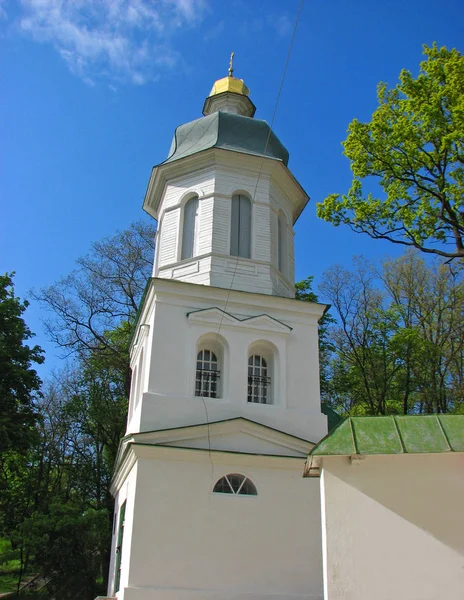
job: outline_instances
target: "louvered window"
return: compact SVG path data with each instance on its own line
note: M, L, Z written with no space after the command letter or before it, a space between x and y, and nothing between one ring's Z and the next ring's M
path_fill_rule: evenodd
M286 270L287 256L287 223L284 215L280 212L278 219L278 268L281 273L285 274Z
M231 234L230 255L246 258L251 258L251 202L246 196L237 194L232 197L231 220Z
M181 258L182 260L195 256L196 252L196 245L198 222L198 205L199 207L198 197L193 197L186 203L184 208L183 223L182 245Z
M119 589L120 587L121 573L121 564L123 543L124 531L125 516L126 508L126 502L125 500L120 509L119 518L118 536L117 540L116 549L115 581L114 586L114 590L115 594Z

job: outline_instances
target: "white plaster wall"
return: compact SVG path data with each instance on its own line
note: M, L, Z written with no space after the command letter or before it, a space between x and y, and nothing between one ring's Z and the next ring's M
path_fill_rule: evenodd
M325 557L326 600L461 600L464 596L464 454L450 454L432 455L370 456L351 465L348 457L328 457L323 459L322 495L323 507L323 526L326 540Z
M258 298L238 292L230 294L218 289L171 282L171 291L158 291L148 320L150 334L147 341L144 391L139 414L136 410L128 426L128 432L147 431L206 422L205 405L209 421L226 419L241 416L316 443L327 433L326 417L320 411L317 315L297 311L311 309L306 303L263 295ZM226 350L221 379L223 393L221 398L195 398L194 391L197 340L207 334L225 341ZM260 405L247 402L247 369L248 353L251 343L264 340L276 348L272 384L273 405ZM188 312L216 307L222 308L242 319L265 313L291 327L291 331L262 331L238 322L230 324L227 320L193 324L187 317ZM159 280L158 288L167 284Z
M160 231L156 253L154 276L178 279L195 283L289 297L294 297L293 276L293 238L291 204L283 192L272 180L271 175L256 164L251 169L249 157L232 152L231 167L217 166L172 179L165 185L160 206ZM252 242L250 259L238 259L230 256L230 238L231 198L236 192L248 195L252 201ZM181 261L183 210L185 201L191 194L199 195L199 209L195 257ZM277 232L276 215L279 210L284 210L289 224L288 263L287 273L280 273L277 268L276 241Z
M137 506L134 518L129 572L124 593L118 595L119 600L212 599L234 599L261 600L265 598L322 600L322 576L318 480L309 482L302 479L303 459L279 459L233 455L211 455L212 464L207 452L163 448L161 454L148 458L151 449L146 448L147 457L139 459L137 483ZM214 483L225 474L239 472L250 477L257 487L258 497L246 497L211 494Z

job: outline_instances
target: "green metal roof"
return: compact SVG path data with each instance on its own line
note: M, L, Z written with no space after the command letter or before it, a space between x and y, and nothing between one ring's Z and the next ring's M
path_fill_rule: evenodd
M210 115L182 125L177 128L173 138L169 155L165 163L171 162L213 147L222 148L239 152L276 159L283 162L287 167L289 156L288 152L265 121L223 112L215 112Z
M437 415L415 416L403 416L351 417L344 420L313 448L310 454L318 456L343 455L357 455L423 453L464 452L464 415Z

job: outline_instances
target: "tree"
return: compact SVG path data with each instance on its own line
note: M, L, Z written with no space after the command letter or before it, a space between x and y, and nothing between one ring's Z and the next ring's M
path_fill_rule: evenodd
M404 380L400 381L399 386L404 395L404 403L416 411L430 413L461 412L464 407L464 321L463 317L464 297L464 283L461 270L436 262L428 265L416 252L411 251L395 260L385 261L379 274L383 282L390 305L398 316L399 330L394 334L398 347L402 347L404 367Z
M371 265L365 260L359 258L355 260L355 270L351 272L338 266L331 267L324 273L323 280L319 288L324 297L330 301L334 308L338 317L338 323L331 328L330 333L335 351L330 362L328 394L331 400L330 404L348 413L377 415L398 412L397 406L395 379L402 364L396 360L393 338L397 325L394 313L384 306L382 292L376 287L376 277Z
M365 233L375 239L384 239L448 258L464 258L464 56L455 49L438 48L436 44L431 47L423 46L423 52L427 59L420 64L420 73L416 79L407 69L401 72L400 81L394 89L388 89L386 83L380 83L378 89L379 107L373 112L371 123L362 123L355 118L348 127L349 135L343 144L345 155L350 159L353 176L351 188L346 195L330 194L318 207L318 216L336 225L347 224L356 232ZM371 189L374 180L382 190L384 194L364 193L362 180Z
M55 503L51 504L47 513L35 513L25 520L21 527L23 539L35 558L35 564L44 576L51 577L47 587L58 598L69 600L93 600L99 592L103 592L102 585L97 585L97 579L101 573L100 556L108 544L106 511L91 509L68 502L64 504Z
M28 305L27 301L22 301L14 295L13 273L0 276L0 435L0 450L2 454L13 448L18 451L27 449L30 445L38 415L33 401L40 395L41 380L31 365L44 363L43 351L37 344L31 347L24 343L34 335L27 326L22 316Z
M45 323L50 339L63 349L66 355L75 355L82 363L90 359L95 360L97 355L103 360L109 360L113 365L117 363L125 378L125 392L128 397L130 389L130 376L128 348L121 346L117 337L107 334L117 329L123 323L133 324L148 279L151 275L154 250L154 238L155 230L152 224L140 222L132 223L128 229L93 244L89 253L77 260L78 268L50 287L42 289L33 295L54 316Z
M327 365L327 395L331 405L348 414L402 414L464 412L464 321L462 312L464 305L464 284L462 271L435 260L430 266L413 250L396 259L384 261L378 268L364 259L356 259L352 271L335 266L325 272L319 289L323 297L332 303L337 316L337 323L329 328L327 336L334 346Z
M335 319L331 316L329 312L325 312L319 321L318 334L319 356L320 390L322 398L326 397L329 386L329 369L328 371L330 354L334 351L334 347L330 337L330 326L335 323ZM309 277L295 284L295 299L307 302L319 302L318 296L312 289L314 276Z

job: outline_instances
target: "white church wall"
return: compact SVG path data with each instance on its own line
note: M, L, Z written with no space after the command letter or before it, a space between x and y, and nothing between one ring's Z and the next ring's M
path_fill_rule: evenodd
M138 502L133 525L130 570L123 595L118 593L118 598L126 600L204 599L259 600L277 597L282 600L322 600L322 575L318 481L310 482L311 489L308 494L308 481L302 479L303 459L243 456L214 453L210 458L207 452L164 448L144 448L140 452L137 488ZM257 487L258 495L254 497L213 494L212 489L218 479L227 473L241 473L249 477Z
M270 174L261 161L250 168L248 159L235 153L229 153L230 167L223 164L170 180L165 186L159 210L160 226L156 253L154 275L159 277L179 279L205 285L246 290L252 292L293 297L293 234L287 247L286 273L280 273L277 267L277 214L279 210L284 210L292 235L292 218L291 203L277 184L272 182ZM247 259L230 256L230 225L232 196L237 193L245 194L252 200L251 257ZM195 240L195 257L181 260L184 201L193 194L199 195L199 207Z
M145 393L141 406L140 418L135 414L128 431L146 431L205 422L205 404L209 420L218 420L242 416L315 442L326 434L326 418L320 411L317 335L317 317L308 315L311 305L269 296L254 297L250 293L245 298L255 303L247 304L242 294L235 292L229 294L222 290L179 283L157 280L155 287L164 287L166 291L157 291L155 304L156 312L149 322L150 346L146 353L147 359ZM227 350L221 368L222 398L196 398L194 394L197 342L204 335L219 336L226 339ZM261 405L247 402L248 352L252 344L260 341L276 349L271 384L272 404ZM186 315L190 312L224 306L228 296L227 311L241 319L266 314L286 324L268 329L255 329L244 321L213 315L211 322L191 323ZM166 290L171 285L172 293Z
M324 457L321 481L323 512L326 600L440 600L462 600L464 591L464 522L462 510L464 496L463 455L450 453L433 455L372 456L350 462L348 457Z

